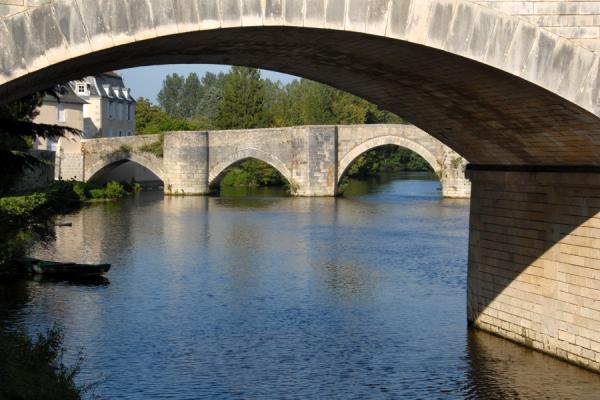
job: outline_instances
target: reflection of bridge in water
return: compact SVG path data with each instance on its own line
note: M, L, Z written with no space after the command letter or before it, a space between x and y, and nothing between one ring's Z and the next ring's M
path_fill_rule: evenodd
M597 47L598 38L585 39L586 16L600 15L598 2L477 1L459 0L304 0L242 1L220 0L191 1L51 0L37 7L25 6L29 2L0 0L1 10L24 11L0 19L0 102L7 102L56 83L112 69L155 64L191 63L236 64L275 70L323 82L362 97L404 118L435 137L475 165L469 172L472 184L468 298L469 320L478 327L595 370L600 370L600 138L600 56L592 50ZM307 159L304 190L332 194L338 176L333 168L325 176L309 173L320 170ZM202 192L212 175L207 167L200 176L180 168L170 190ZM178 159L199 156L199 150L208 148L206 135L192 134L171 136L172 141L189 139L187 147L181 141ZM327 134L313 144L331 156ZM524 10L521 19L497 10L503 7L507 11ZM178 165L164 165L171 174ZM538 18L546 13L556 18ZM591 17L594 32L598 23Z
M469 197L470 184L464 177L466 161L438 140L411 125L351 125L347 126L317 126L247 130L197 132L174 132L166 135L164 142L164 158L143 151L144 146L157 141L157 136L140 136L86 140L80 155L80 177L87 181L95 179L127 161L132 161L145 167L161 179L168 194L193 195L209 193L209 188L218 184L229 167L249 158L261 160L276 168L289 182L293 194L303 196L334 196L346 170L356 158L368 151L384 145L395 145L410 149L425 159L435 173L440 177L443 195L447 197Z

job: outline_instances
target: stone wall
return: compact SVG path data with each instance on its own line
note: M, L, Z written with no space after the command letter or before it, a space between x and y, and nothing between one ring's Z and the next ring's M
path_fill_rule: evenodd
M468 285L468 318L475 326L556 356L595 370L600 368L600 172L512 172L471 170L467 172L473 186L471 204Z
M476 0L475 3L494 8L511 15L517 16L566 38L570 39L593 51L600 51L600 1L554 1L526 0L522 1L506 0L492 0L482 1Z

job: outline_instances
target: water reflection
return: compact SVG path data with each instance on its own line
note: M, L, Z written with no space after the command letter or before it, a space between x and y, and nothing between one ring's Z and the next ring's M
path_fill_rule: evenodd
M468 202L441 199L437 181L410 179L367 184L339 199L273 197L172 197L149 194L114 205L98 204L63 219L74 226L56 228L56 238L33 249L36 256L77 261L109 262L114 265L108 275L111 284L75 284L71 282L29 281L0 286L0 318L16 327L40 331L56 322L65 327L66 345L73 350L84 346L87 356L82 375L83 381L96 381L101 371L107 376L98 394L111 399L177 398L358 398L484 398L593 398L600 390L599 376L493 337L467 329L465 310Z

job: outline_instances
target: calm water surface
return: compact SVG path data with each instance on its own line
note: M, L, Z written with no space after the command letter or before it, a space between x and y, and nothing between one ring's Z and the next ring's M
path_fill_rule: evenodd
M74 226L57 228L55 238L34 248L33 255L56 259L111 262L113 266L105 282L85 284L64 282L30 281L3 287L10 300L3 299L0 317L33 333L57 323L65 329L65 344L73 354L82 347L86 355L81 382L103 380L96 393L105 399L454 399L575 399L600 398L600 376L588 372L483 333L469 330L466 324L466 278L469 201L441 199L438 182L410 174L402 179L352 183L346 198L235 197L230 192L219 198L165 198L157 194L144 194L117 204L96 204L63 219Z

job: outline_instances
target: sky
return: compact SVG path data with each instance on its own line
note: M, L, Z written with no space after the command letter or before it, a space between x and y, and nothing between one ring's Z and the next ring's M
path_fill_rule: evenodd
M123 77L126 87L132 88L132 94L134 98L143 97L147 98L156 104L156 97L162 86L163 81L168 74L176 73L186 76L191 72L195 72L201 77L207 72L211 72L215 73L228 71L231 66L200 64L193 64L191 65L166 65L131 68L118 71ZM285 84L296 78L293 76L271 71L262 70L262 76L274 81L278 80Z

